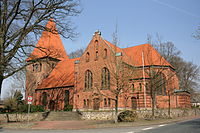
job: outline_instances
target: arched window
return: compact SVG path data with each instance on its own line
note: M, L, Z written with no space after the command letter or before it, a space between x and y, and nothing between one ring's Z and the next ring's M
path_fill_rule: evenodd
M107 100L108 99L104 98L104 107L107 107Z
M40 73L42 70L42 63L40 63L39 70Z
M142 85L143 84L139 83L139 91L142 91Z
M95 47L97 51L98 49L98 40L95 40Z
M41 101L43 106L46 106L47 104L47 94L48 93L44 92L43 91L42 95L41 99L42 97Z
M149 94L150 94L150 88L148 83L145 84L146 93Z
M89 62L90 58L90 55L88 51L86 54L86 62Z
M111 104L111 99L109 97L108 99L108 104L109 108Z
M83 103L84 101L84 107L86 107L86 100L84 98Z
M87 107L89 107L89 99L87 99Z
M85 90L91 89L92 87L93 81L92 72L89 70L88 69L85 73Z
M132 87L132 92L136 91L135 90L135 86L133 82Z
M98 60L98 51L96 51L96 55L95 60Z
M157 94L160 95L166 95L166 80L164 74L162 73L163 74L159 74L157 77L157 81L156 79L157 85L156 83L157 90Z
M102 83L101 88L104 89L110 89L110 72L109 71L105 66L102 70Z
M107 49L104 49L103 56L104 59L108 58L107 57Z

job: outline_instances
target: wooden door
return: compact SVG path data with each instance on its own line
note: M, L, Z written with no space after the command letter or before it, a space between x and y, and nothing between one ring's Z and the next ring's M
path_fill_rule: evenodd
M93 101L93 109L95 110L99 110L100 106L100 102L99 98L94 98Z

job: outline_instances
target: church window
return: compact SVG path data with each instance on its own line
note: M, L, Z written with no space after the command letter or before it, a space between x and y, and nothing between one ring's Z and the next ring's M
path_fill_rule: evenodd
M96 56L95 60L98 60L98 51L96 51Z
M36 72L41 72L42 68L42 63L35 63L31 66L33 67L33 71Z
M104 98L104 107L107 107L107 100L108 99Z
M111 100L112 99L108 98L108 105L110 108L111 104Z
M89 99L87 99L87 107L89 107Z
M95 47L97 51L98 49L98 44L99 46L98 41L99 40L95 40Z
M105 66L102 70L102 73L101 77L102 75L102 80L101 89L110 89L110 72L109 71Z
M106 59L107 57L107 49L104 49L103 58Z
M147 82L145 87L146 89L146 93L150 93L150 88L148 83Z
M85 73L85 90L88 90L92 88L93 81L92 72L89 70L88 69Z
M86 54L86 62L89 62L90 58L90 55L88 51Z
M136 91L135 90L135 86L136 85L132 84L132 92Z
M139 88L141 92L142 90L142 85L143 84L139 83Z
M86 107L86 100L84 98L84 107Z

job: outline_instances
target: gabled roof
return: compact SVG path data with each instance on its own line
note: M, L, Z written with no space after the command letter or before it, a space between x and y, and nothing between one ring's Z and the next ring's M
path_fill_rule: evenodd
M63 60L59 62L56 66L52 71L48 77L42 81L42 83L36 88L38 89L51 88L64 87L69 86L73 86L74 84L74 62L75 60L79 60L79 58L75 58L73 59Z
M46 29L47 30L43 31L42 35L39 40L30 56L27 59L27 61L38 59L38 58L49 57L55 58L60 60L67 59L68 59L68 57L65 50L61 40L60 36L57 31L55 21L54 23L53 19L50 19L46 25Z
M169 66L173 68L173 66L169 63L154 49L152 45L148 44L144 44L136 46L125 48L120 48L106 40L104 40L107 45L116 53L121 52L124 57L123 59L125 62L134 66L143 66L142 58L142 54L143 52L144 66Z
M173 68L171 64L164 59L157 51L157 50L154 49L152 45L148 44L144 44L140 45L127 48L124 48L123 50L128 57L129 55L129 57L136 67L137 66L143 66L143 61L141 61L144 59L144 66L169 66ZM143 59L142 58L142 52L143 54Z

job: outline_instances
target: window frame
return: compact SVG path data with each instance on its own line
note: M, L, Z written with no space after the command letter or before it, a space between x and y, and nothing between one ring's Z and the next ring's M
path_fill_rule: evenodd
M89 90L92 89L93 83L93 75L91 71L90 70L86 70L85 75L85 90Z
M104 90L110 89L110 72L108 68L104 67L103 69L102 67L101 80L101 89Z

